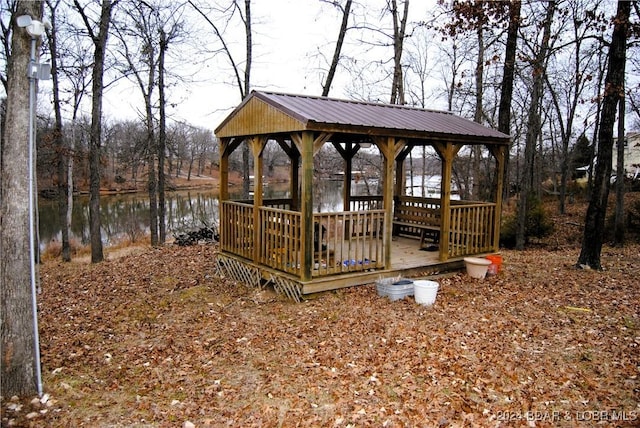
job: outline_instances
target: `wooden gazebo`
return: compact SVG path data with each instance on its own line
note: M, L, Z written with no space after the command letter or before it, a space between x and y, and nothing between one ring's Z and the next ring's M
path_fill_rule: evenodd
M297 300L304 294L373 282L380 278L420 273L425 274L462 267L464 256L487 254L498 250L504 165L510 137L499 132L450 113L395 105L360 102L318 97L254 91L214 130L220 141L220 250L217 261L231 278L254 285L272 282L277 290ZM492 201L484 202L451 200L452 163L459 150L466 145L485 145L495 159L495 184ZM314 212L313 157L326 144L332 144L344 160L344 210L340 212ZM439 198L424 198L405 195L405 159L415 146L433 146L441 160L441 186ZM383 157L382 194L370 196L351 196L352 157L364 146L375 145ZM263 163L262 154L267 141L276 141L290 159L290 198L266 200L262 192ZM229 157L243 142L248 144L253 157L254 194L251 200L229 200ZM427 242L434 251L421 251Z

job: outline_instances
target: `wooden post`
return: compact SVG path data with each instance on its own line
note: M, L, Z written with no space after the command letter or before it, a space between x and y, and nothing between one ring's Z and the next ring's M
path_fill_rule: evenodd
M389 136L385 143L384 157L383 182L383 207L385 212L384 219L384 226L383 235L386 239L383 244L384 248L385 266L386 269L391 269L391 240L393 221L394 171L395 167L395 138Z
M219 196L221 202L229 199L229 181L228 177L229 171L229 154L227 149L229 144L230 138L220 138L220 181Z
M242 142L242 138L221 138L220 143L220 151L221 155L220 166L220 201L229 199L228 181L229 171L229 157Z
M299 177L300 159L300 153L296 150L292 150L290 158L291 165L290 176L290 183L291 205L290 209L294 211L298 210L300 206ZM295 149L295 146L292 148Z
M500 233L503 198L504 176L505 161L507 146L503 145L497 146L491 146L487 146L490 151L496 160L496 166L495 170L496 176L496 184L494 198L495 204L496 202L495 215L493 228L494 234L493 239L494 251L499 251Z
M353 157L356 152L353 151L353 143L349 142L346 145L345 151L343 153L345 172L343 179L343 211L350 211L351 191L351 185L353 166ZM345 227L345 239L347 235L347 231Z
M352 161L354 156L360 150L360 146L350 141L345 142L345 148L342 147L339 141L334 141L333 145L336 150L341 156L344 161L343 193L343 211L350 211L351 207L350 203L351 199L351 192L352 170L353 165ZM348 219L344 229L344 235L345 239L349 239L349 234Z
M394 172L396 164L395 160L405 146L404 140L396 140L395 137L378 138L374 141L383 155L383 207L385 212L383 236L384 236L384 257L385 269L391 269L391 238L393 230L394 186Z
M411 145L406 145L400 152L396 158L395 187L394 196L402 196L406 194L406 175L405 162L406 158L412 150L413 146Z
M313 261L313 169L314 139L313 132L305 131L301 134L292 134L292 138L298 149L301 154L301 166L302 170L301 179L301 202L300 206L301 218L301 241L300 245L301 251L301 281L307 281L311 280L311 273Z
M258 262L260 251L260 243L262 243L262 225L260 221L260 209L263 204L263 159L262 152L266 139L263 137L255 136L248 139L254 160L254 182L253 213L253 258L254 262Z
M449 142L445 143L435 143L434 147L438 153L442 161L441 172L441 195L440 206L441 226L439 244L439 257L440 261L448 261L449 253L451 219L450 210L452 167L453 160L462 145L455 145L452 143Z
M241 138L221 138L220 143L220 194L219 215L219 231L221 238L221 246L224 246L227 241L225 238L232 232L228 226L230 219L224 217L223 213L222 202L228 200L229 200L229 158L231 154L243 141Z
M293 137L292 136L288 143L283 137L275 137L276 141L289 158L290 162L290 168L289 172L290 176L290 187L291 201L290 210L297 211L299 207L299 179L298 177L299 173L300 153L297 146L293 141Z

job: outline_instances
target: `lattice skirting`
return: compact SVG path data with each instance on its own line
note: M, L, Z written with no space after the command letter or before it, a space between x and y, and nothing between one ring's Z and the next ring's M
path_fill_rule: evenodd
M286 295L289 298L297 302L301 301L302 292L302 288L301 284L295 281L291 280L287 278L276 275L271 275L271 282L273 282L275 293Z
M262 277L260 269L233 258L218 254L216 255L216 266L219 274L227 277L251 287L262 288L263 286ZM295 281L272 273L268 282L272 282L276 293L285 295L288 298L297 302L301 302L302 292L302 285Z
M262 279L260 271L258 268L251 266L233 258L218 254L216 258L216 265L219 273L237 282L241 282L249 286L258 288L262 288Z

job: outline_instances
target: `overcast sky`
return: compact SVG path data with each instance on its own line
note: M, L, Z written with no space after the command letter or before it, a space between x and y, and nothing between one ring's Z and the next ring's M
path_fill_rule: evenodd
M323 50L329 59L333 52L341 18L338 10L317 0L253 0L252 5L252 19L254 27L254 62L252 72L252 84L254 89L314 95L320 95L322 91L318 52ZM213 130L234 107L240 103L239 89L229 84L234 82L226 64L211 60L206 63L206 82L184 84L179 92L171 95L173 101L180 100L176 109L171 111L171 117ZM135 106L140 104L140 94L126 84L109 90L106 94L104 111L106 116L117 119L135 114ZM434 4L434 0L411 0L409 18L417 21L418 9L422 18L428 5ZM347 77L339 72L332 87L331 96L345 97L343 87ZM382 10L386 0L367 0L366 5L372 11ZM240 47L244 42L242 28L236 28L238 40L231 40ZM243 50L236 50L239 59L243 58ZM207 43L218 44L213 35ZM209 30L206 25L202 23L202 30ZM224 61L224 57L219 56L218 61ZM353 50L353 39L350 46Z

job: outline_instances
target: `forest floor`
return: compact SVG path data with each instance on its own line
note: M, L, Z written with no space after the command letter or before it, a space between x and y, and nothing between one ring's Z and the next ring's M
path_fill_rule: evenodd
M105 427L308 426L356 427L365 426L385 427L640 426L640 245L637 241L620 248L606 245L602 252L603 271L576 269L585 205L575 203L563 217L552 212L556 233L522 251L503 250L503 271L479 281L461 273L441 280L436 303L426 308L409 298L393 302L377 295L374 284L319 294L298 304L268 290L251 289L216 275L215 244L184 247L143 248L95 265L79 262L46 261L40 268L43 292L38 297L44 397L3 397L1 426Z

